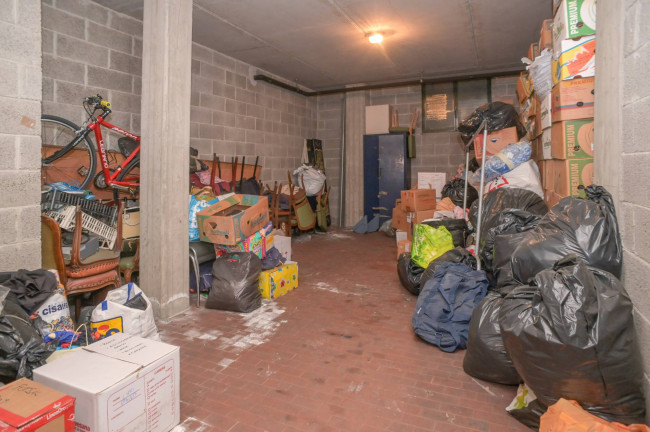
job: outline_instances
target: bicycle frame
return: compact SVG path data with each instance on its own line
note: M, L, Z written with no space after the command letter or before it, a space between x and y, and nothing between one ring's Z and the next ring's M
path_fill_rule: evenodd
M94 131L102 168L107 186L139 187L139 181L133 182L138 177L129 177L122 180L124 181L116 181L117 177L124 168L140 153L140 145L117 167L111 176L108 163L107 153L101 131L101 126L106 127L115 132L139 142L141 138L106 121L102 115L98 115L96 121L88 124L88 128Z

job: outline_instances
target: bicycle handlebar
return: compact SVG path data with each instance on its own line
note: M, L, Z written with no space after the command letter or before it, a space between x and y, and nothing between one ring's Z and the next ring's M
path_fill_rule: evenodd
M84 102L90 104L95 109L101 109L105 111L110 111L111 105L109 101L103 99L102 95L97 94L92 96L84 98Z

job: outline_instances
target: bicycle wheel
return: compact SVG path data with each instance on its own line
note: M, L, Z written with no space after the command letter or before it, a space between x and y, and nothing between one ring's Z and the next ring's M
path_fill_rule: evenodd
M41 119L42 157L41 175L43 183L65 182L85 190L89 186L95 174L96 166L96 155L91 142L88 136L83 137L74 147L55 156L55 154L79 138L76 132L82 128L67 120L56 116L43 115Z
M140 183L139 168L139 164L140 162L139 155L129 162L122 172L120 172L116 178L117 181L124 181L129 182ZM138 196L140 187L137 186L133 188L132 196Z

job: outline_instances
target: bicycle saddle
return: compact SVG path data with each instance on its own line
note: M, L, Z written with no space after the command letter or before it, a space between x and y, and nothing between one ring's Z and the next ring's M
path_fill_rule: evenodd
M139 146L138 142L130 138L126 137L118 138L118 146L121 152L125 158L128 158L131 153Z

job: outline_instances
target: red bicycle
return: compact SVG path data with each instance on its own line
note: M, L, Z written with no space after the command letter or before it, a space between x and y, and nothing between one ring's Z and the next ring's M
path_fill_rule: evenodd
M82 189L87 189L93 179L96 188L101 189L110 188L117 192L121 191L136 196L139 190L139 175L133 174L129 175L135 168L139 167L140 137L105 121L111 111L111 103L103 99L100 94L84 98L83 105L88 117L81 127L66 119L44 114L41 119L42 129L42 183L64 182ZM101 131L102 126L123 135L118 141L118 146L125 159L115 168L109 167L109 157ZM89 136L94 130L97 147L96 154ZM96 174L97 153L100 155L102 170ZM100 114L95 116L100 109Z

